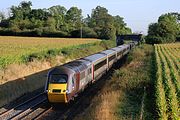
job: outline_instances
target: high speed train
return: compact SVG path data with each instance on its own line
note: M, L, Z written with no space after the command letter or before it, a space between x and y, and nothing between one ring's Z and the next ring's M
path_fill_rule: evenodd
M57 102L63 103L67 103L72 100L89 85L95 82L96 81L111 68L113 64L123 57L125 55L133 48L137 45L137 42L130 42L130 43L122 45L94 54L91 55L62 65L56 67L52 69L48 72L47 79L45 87L45 91L47 94L48 101L52 103L59 103Z

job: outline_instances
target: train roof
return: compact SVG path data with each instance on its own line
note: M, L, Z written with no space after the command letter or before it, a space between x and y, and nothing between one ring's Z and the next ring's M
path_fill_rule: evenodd
M110 49L108 50L103 51L100 53L104 53L109 56L109 55L114 54L115 54L115 51Z
M95 54L88 56L84 58L83 59L93 62L99 61L98 60L103 58L106 57L106 54L98 53L96 54Z
M65 74L63 73L69 74L74 71L70 69L66 67L65 68L62 64L61 66L57 66L52 69L47 73L50 74Z
M121 47L115 47L110 49L114 50L118 52L124 49Z
M87 65L87 66L91 65L91 61L87 60L83 58L82 58L77 61L80 61Z
M87 66L84 62L77 60L70 62L63 65L63 66L73 70L77 72L79 72L84 70L88 67Z
M123 49L128 47L130 45L126 44L123 44L125 45L118 46L118 47Z

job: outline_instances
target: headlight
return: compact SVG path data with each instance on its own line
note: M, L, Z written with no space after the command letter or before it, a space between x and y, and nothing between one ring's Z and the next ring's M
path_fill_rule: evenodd
M66 90L66 93L69 94L69 90Z

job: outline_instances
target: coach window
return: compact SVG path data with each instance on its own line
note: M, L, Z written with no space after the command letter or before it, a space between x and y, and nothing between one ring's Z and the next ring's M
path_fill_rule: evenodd
M102 67L103 66L107 64L107 60L106 59L101 62L95 65L95 71Z
M92 71L90 67L88 70L88 75L91 74Z
M74 91L75 81L75 76L73 76L72 79L72 88Z
M80 79L84 79L85 77L85 71L83 71L80 75Z
M113 60L113 59L117 56L113 55L107 59L109 59L109 62Z
M122 53L120 50L117 55L118 56L120 56Z

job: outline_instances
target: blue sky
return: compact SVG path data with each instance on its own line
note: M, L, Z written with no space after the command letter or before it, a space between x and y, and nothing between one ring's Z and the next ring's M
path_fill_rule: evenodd
M148 25L153 22L156 22L159 16L162 14L169 12L180 12L180 0L30 0L33 4L33 8L48 8L54 5L60 5L64 6L68 9L73 6L77 6L77 7L82 9L83 11L83 16L87 17L86 16L87 14L91 14L91 10L97 6L99 5L104 7L108 9L110 14L113 15L118 15L122 16L127 24L133 31L134 32L139 32L141 31L146 34L147 33ZM13 5L17 5L23 0L1 0L0 3L0 11L2 11L6 12L8 8L9 8Z

